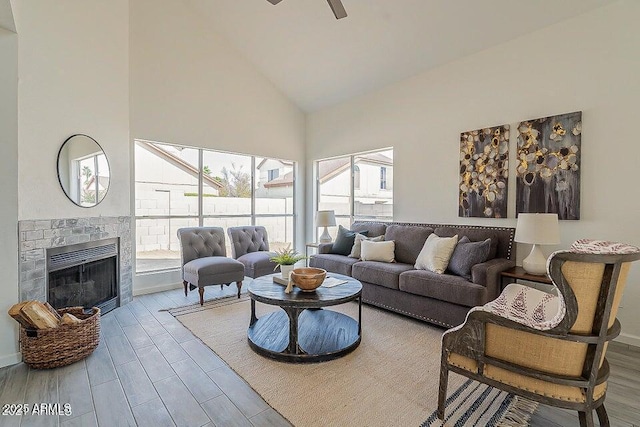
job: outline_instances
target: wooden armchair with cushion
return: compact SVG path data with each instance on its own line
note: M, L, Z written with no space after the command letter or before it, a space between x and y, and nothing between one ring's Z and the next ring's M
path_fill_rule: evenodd
M448 372L451 371L511 393L545 404L579 411L580 426L594 426L593 410L596 411L601 426L610 425L604 406L609 366L605 357L608 342L619 335L621 328L616 316L631 262L640 259L640 249L633 246L601 241L581 240L574 243L570 250L556 252L548 260L548 273L557 289L557 295L518 284L509 284L496 300L471 310L463 324L444 333L442 341L442 354L438 403L438 417L444 420Z

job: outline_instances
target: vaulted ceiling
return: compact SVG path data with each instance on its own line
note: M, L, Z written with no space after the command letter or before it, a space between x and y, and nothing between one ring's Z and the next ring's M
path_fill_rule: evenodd
M325 0L283 0L276 6L265 0L183 0L185 4L209 22L212 29L223 36L304 111L312 112L396 82L429 69L496 45L610 3L616 0L342 0L348 16L337 21Z

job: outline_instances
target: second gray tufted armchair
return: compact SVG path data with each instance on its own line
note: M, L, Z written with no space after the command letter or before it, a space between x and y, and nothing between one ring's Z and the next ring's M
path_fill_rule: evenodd
M277 264L269 260L273 253L269 252L269 245L267 232L265 227L261 226L241 226L237 227L229 227L227 231L231 240L232 256L244 265L245 275L249 277L254 278L274 273Z
M181 247L182 278L186 297L189 286L193 289L197 287L200 295L200 304L203 305L204 287L211 285L228 285L232 282L236 282L239 298L244 274L244 265L239 261L226 257L226 252L224 230L219 227L193 227L191 228L180 228L177 232Z

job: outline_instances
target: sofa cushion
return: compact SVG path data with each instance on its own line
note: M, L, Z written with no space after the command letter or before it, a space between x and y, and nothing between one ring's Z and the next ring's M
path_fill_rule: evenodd
M425 269L439 274L443 274L447 267L450 259L455 249L458 240L458 236L448 237L439 237L432 233L427 239L422 249L417 258L415 266L416 269Z
M466 306L471 307L486 304L486 288L480 285L475 284L459 276L448 274L439 274L426 270L413 270L402 273L399 278L399 289L406 292Z
M356 232L351 230L347 229L341 225L339 225L338 233L331 249L329 253L348 256L351 252L354 243ZM368 231L364 230L359 232L361 235L368 236Z
M317 254L311 256L309 264L312 267L321 268L327 270L327 271L350 276L352 275L352 265L360 261L357 259L335 254Z
M457 234L461 240L462 236L467 236L472 242L479 241L483 241L488 238L491 238L491 243L489 255L487 259L491 259L496 258L498 250L499 236L496 231L479 228L467 228L463 226L459 227L439 227L435 229L435 234L441 237L451 237Z
M400 274L413 269L413 265L402 263L387 263L375 261L360 261L353 265L352 273L352 277L358 280L369 283L382 286L393 289L399 289L399 278Z
M380 236L384 236L388 224L383 223L371 222L359 222L355 221L351 226L351 230L361 233L363 231L368 231L368 236L373 237Z
M474 265L485 262L488 258L490 251L491 240L489 239L479 242L471 242L467 236L464 236L457 244L449 262L448 269L451 273L461 276L471 281L471 270Z
M363 240L368 240L374 242L379 242L384 241L384 235L373 237L368 237L359 233L355 235L354 243L349 257L357 258L361 258L361 249Z
M395 247L395 241L381 241L377 242L371 241L362 241L361 259L365 261L377 261L390 263L395 261L394 255Z
M397 262L414 265L419 254L428 236L433 233L433 229L429 227L405 225L388 225L384 236L386 241L395 240L395 258Z

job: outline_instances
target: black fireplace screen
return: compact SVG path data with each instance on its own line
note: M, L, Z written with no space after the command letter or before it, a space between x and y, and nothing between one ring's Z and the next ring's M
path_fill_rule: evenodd
M116 267L116 256L107 259L90 262L50 273L49 278L49 303L55 308L79 306L90 307L97 306L117 296Z
M76 306L89 307L98 306L104 313L118 306L118 239L109 239L101 241L91 242L63 247L47 249L48 291L48 301L55 309Z

